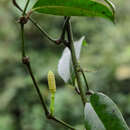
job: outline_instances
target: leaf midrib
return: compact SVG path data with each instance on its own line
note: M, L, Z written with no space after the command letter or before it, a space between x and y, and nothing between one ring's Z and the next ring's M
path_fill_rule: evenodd
M93 11L93 12L88 10L84 8L81 8L69 6L65 7L67 6L56 6L52 5L54 6L40 6L36 8L31 9L33 10L37 10L43 8L53 8L51 9L56 8L66 8L75 9L79 9L83 11L91 14L92 15L98 14L96 15L100 14L99 15L101 14L96 12L97 11ZM77 16L77 15L76 14L76 16Z

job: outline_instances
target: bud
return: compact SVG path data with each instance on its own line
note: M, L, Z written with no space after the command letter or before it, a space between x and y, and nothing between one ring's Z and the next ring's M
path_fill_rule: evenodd
M55 77L54 73L51 71L49 71L48 74L48 81L49 89L51 93L55 93L56 92L56 88Z

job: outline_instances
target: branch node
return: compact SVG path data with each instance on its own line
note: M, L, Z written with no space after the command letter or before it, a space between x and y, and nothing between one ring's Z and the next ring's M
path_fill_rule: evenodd
M47 119L53 119L53 116L49 113L48 112Z
M59 45L63 42L61 41L63 40L59 39L54 42L58 45Z
M23 16L19 18L18 23L20 23L22 25L26 24L28 21L28 17Z
M70 48L70 42L69 42L65 40L63 42L66 47Z
M27 56L22 58L22 62L23 64L28 65L30 62L29 57Z

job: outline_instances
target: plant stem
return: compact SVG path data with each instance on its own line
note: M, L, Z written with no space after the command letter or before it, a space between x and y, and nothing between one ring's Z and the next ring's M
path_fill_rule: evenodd
M55 39L54 39L48 35L48 33L43 29L41 27L38 23L33 20L33 18L29 17L27 18L32 22L34 26L38 28L39 30L43 35L44 36L49 40L54 43L56 44L60 44L59 41L59 40ZM26 10L30 0L27 1L26 6L23 11L17 3L16 0L12 0L15 7L21 11L24 15L26 14ZM62 34L61 33L60 42L65 42L63 38L64 38L65 30L64 31L65 28L67 19L65 19L65 21Z
M34 24L34 27L35 25L46 38L47 36L47 39L55 43L56 43L56 40L50 37L46 31L42 29L40 25L38 23L37 25L37 21L36 23L31 17L27 18ZM21 11L23 15L24 14L25 16L26 12L27 7L24 8L24 9L23 11L17 3L16 0L12 0L15 7ZM29 0L28 0L26 4L26 6L28 6L29 2Z
M25 25L21 24L21 31L22 43L22 58L25 57L25 50L24 47L25 49L24 36L24 26Z
M73 38L72 30L70 21L68 21L67 27L68 39L70 44L70 48L72 59L73 64L76 77L79 90L80 90L80 94L83 105L85 105L86 99L85 100L85 95L83 91L82 84L80 76L80 73L78 73L79 68L80 70L80 65L78 63L76 56L74 47Z
M85 75L83 69L80 69L85 82L87 90L88 93L89 90L89 86Z
M76 129L72 127L72 126L61 120L54 116L50 113L49 112L47 108L44 100L41 93L35 78L33 74L29 59L28 57L24 57L23 60L23 62L26 66L32 79L34 85L39 97L42 104L42 106L44 110L45 114L47 118L55 121L59 123L72 130L76 130Z
M43 107L46 115L49 115L49 113L44 100L41 94L38 86L32 71L31 66L29 61L26 65L28 70L31 77L36 90L41 101Z
M65 39L65 35L67 23L70 18L71 17L64 17L64 23L61 36L60 38L63 40Z
M74 128L70 125L59 119L54 116L52 116L51 119L63 125L72 130L77 130Z
M72 126L61 120L57 118L50 113L49 112L46 105L41 93L35 78L33 73L29 59L26 55L25 52L25 48L24 33L24 22L22 20L24 19L20 19L21 21L20 20L21 30L22 44L22 60L23 64L25 64L27 68L33 82L35 88L37 92L39 97L44 111L47 118L55 121L59 123L72 130L76 130L76 129L72 127Z
M25 64L28 70L33 82L35 88L37 92L39 97L42 104L42 106L44 110L45 114L47 118L55 121L65 126L66 127L71 129L72 130L77 130L70 125L61 120L50 114L47 108L44 100L41 93L35 78L33 74L29 59L27 56L22 54L23 57L24 55L23 60L23 64ZM24 39L22 39L22 43L23 44L24 44ZM21 50L26 50L24 48ZM22 35L23 33L24 35L24 30L23 31ZM22 45L22 47L25 47L23 45ZM24 26L22 27L24 28Z
M50 114L53 115L54 114L54 110L55 98L55 92L51 93L51 99L50 110Z
M38 28L41 33L49 40L52 42L57 44L56 39L51 38L46 31L41 28L41 26L30 17L29 16L29 20L33 23L34 26Z
M34 85L39 97L42 104L42 106L44 110L45 114L47 118L55 121L65 126L66 127L71 129L72 130L76 130L76 129L72 127L72 126L61 120L57 118L50 113L49 112L47 108L44 100L41 93L37 83L33 74L32 70L28 57L26 57L25 60L25 62L24 62L27 67L27 68L32 79Z
M27 8L29 4L30 0L27 0L27 2L23 11L23 17L25 15Z
M25 53L25 49L24 34L24 23L25 25L24 21L21 21L26 19L21 19L20 19L21 29L22 45L22 60L23 64L25 64L28 70L34 85L39 97L42 104L42 106L44 110L45 114L47 118L55 121L59 123L72 130L77 130L70 125L54 116L50 113L49 112L46 105L41 93L35 78L33 74L33 73L29 59L28 55L27 57ZM29 18L34 25L50 40L51 40L51 41L56 43L56 41L51 38L50 37L34 20L33 22L33 19L29 17ZM22 10L16 2L16 0L13 0L13 4L22 12L23 18L24 18L25 13L26 15L26 10L28 6L30 0L28 0L24 9L24 11ZM65 34L65 27L63 28L63 32L61 36L64 37L63 34ZM65 25L66 27L66 22L67 22L69 18L68 18L64 21L66 21L64 27Z

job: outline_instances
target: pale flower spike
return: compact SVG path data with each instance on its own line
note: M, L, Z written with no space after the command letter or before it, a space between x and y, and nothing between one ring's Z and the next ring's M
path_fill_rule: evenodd
M49 71L48 74L48 83L49 89L51 93L55 93L56 91L56 87L55 76L53 72L51 71Z

